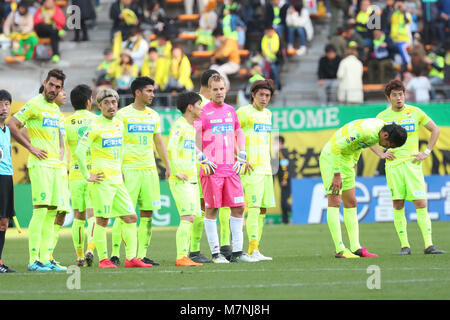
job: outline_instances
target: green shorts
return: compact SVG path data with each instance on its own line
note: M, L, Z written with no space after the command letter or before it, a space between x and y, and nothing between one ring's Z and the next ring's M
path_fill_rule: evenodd
M321 153L319 160L320 170L325 192L327 195L332 193L332 189L330 189L334 175L334 167L333 163L329 157ZM349 190L355 187L355 170L353 161L349 161L342 165L341 163L340 174L342 181L342 188L339 193L340 195L345 190Z
M140 210L157 210L161 208L160 182L156 167L152 169L143 170L123 169L124 178L125 178L124 184L128 191L134 205L138 205Z
M32 199L33 205L37 205L52 206L58 207L62 204L60 201L62 197L61 191L62 187L61 168L57 167L35 166L29 168L29 175L31 183L32 191Z
M74 210L78 210L79 212L83 212L87 209L92 208L92 205L88 191L88 180L69 180L69 188L71 197L72 207Z
M62 166L61 171L61 180L62 184L61 189L61 193L60 204L57 209L58 212L68 213L71 211L70 208L70 196L68 182L68 177L67 168Z
M178 212L180 216L201 216L201 208L200 199L198 196L199 191L199 187L198 183L192 183L181 181L180 182L176 181L169 180L169 185L171 192L176 204Z
M249 208L253 207L262 208L270 208L275 207L275 199L274 192L273 179L272 175L258 174L242 175L241 179L244 190L245 197Z
M88 189L93 206L95 217L106 218L112 218L131 215L135 214L134 206L130 196L124 184L111 184L106 182L98 183L94 183L88 182Z
M393 167L386 166L386 178L391 194L393 200L405 200L410 201L422 199L426 199L426 189L422 167L422 163L414 164L410 161L405 161Z

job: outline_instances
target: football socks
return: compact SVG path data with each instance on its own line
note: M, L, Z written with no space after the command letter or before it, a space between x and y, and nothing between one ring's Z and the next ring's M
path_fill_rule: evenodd
M357 209L356 207L354 208L344 208L343 213L344 211L344 221L347 231L348 236L350 243L350 249L353 253L354 252L360 248L361 248L361 246L359 242L359 228L357 214Z
M401 247L410 247L410 245L408 241L407 228L407 221L405 215L405 209L403 208L398 210L396 209L393 210L394 218L394 225L400 241L401 243Z

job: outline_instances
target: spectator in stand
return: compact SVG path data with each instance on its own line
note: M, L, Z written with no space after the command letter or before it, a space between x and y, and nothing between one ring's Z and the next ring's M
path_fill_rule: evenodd
M342 103L360 104L363 103L363 83L362 79L363 75L363 66L361 62L357 57L358 53L354 46L351 46L347 49L345 58L340 62L337 73L337 77L339 82L338 87L338 101Z
M373 10L371 7L371 0L361 0L359 8L360 9L356 14L355 18L350 18L348 23L355 24L355 29L358 34L363 38L364 43L364 47L370 47L372 39L372 35L369 29L368 30L368 25L369 19L373 12Z
M33 29L34 28L33 17L28 11L28 5L22 0L18 5L16 10L11 12L6 19L3 26L4 35L11 38L11 54L14 56L21 56L25 57L25 60L32 60L34 49L38 42L38 38Z
M429 49L427 54L424 58L424 60L428 65L428 78L431 85L430 95L432 100L436 99L435 98L435 87L440 86L444 84L444 75L445 61L444 57L445 53L442 47L442 51L438 45L439 44L435 41L429 45Z
M297 52L300 56L305 54L307 50L307 41L312 39L313 33L313 29L308 10L303 6L303 1L289 6L286 18L286 22L288 33L288 50L294 49L294 38L295 34L298 34L300 41L300 46Z
M192 15L194 11L193 12L194 4L194 0L184 0L184 2L185 14ZM202 12L206 6L207 0L197 0L197 4L198 12Z
M381 28L384 32L386 34L390 34L390 27L392 14L394 13L395 9L395 0L385 0L385 6L382 11L380 21L381 19Z
M399 52L401 56L403 64L411 65L410 57L408 53L408 49L412 43L412 38L410 30L410 24L412 20L412 17L410 13L406 11L405 0L397 0L395 4L396 9L392 15L391 20L391 25L390 36L393 41L397 46Z
M347 0L330 0L331 19L329 23L329 37L331 37L336 34L336 29L338 25L339 15L340 17L340 12L343 11L344 17L344 21L345 21L349 18L349 14L350 2Z
M377 29L373 29L373 39L371 44L370 49L368 64L368 79L369 83L386 83L390 80L392 80L393 65L393 61L395 53L397 52L397 48L388 35L385 34L383 30Z
M424 75L424 71L420 74L418 74L410 80L406 86L406 91L410 92L414 97L414 101L417 102L422 103L426 103L430 102L430 95L431 85L428 78Z
M181 46L177 44L173 46L172 51L172 55L170 67L170 73L159 73L157 74L163 78L161 80L158 76L155 80L156 83L160 83L164 84L160 87L160 91L171 92L173 91L182 92L186 90L191 91L194 87L193 83L191 79L191 66L190 62L188 58L183 52Z
M34 16L34 27L38 36L42 38L50 38L51 42L52 54L53 52L52 61L55 62L60 62L59 49L59 43L60 39L65 33L63 28L66 22L66 19L62 10L55 4L54 0L45 0L42 6L36 12Z
M241 61L239 52L238 43L236 40L229 38L225 37L223 33L222 28L218 27L213 31L213 36L215 37L216 45L213 57L211 59L212 64L210 68L219 72L224 78L226 83L225 84L227 89L230 89L230 83L228 75L233 74L239 71Z
M139 24L140 10L139 6L132 0L118 0L111 5L109 13L110 19L113 20L113 24L111 32L111 38L113 38L115 33L119 31L122 33L122 39L126 40L129 36L131 29Z
M347 41L347 46L344 53L344 56L350 43L356 43L356 48L358 53L357 57L361 60L365 60L366 53L365 49L364 40L360 34L356 32L354 24L347 24L344 28L344 32L343 34Z
M150 39L149 38L151 34L157 34L163 31L167 20L167 16L164 10L160 5L158 1L154 0L150 0L148 1L142 1L141 7L143 14L142 20L140 26L146 39Z
M443 43L448 39L450 38L450 31L446 31L446 27L450 29L450 1L440 0L439 3L440 17L439 30L439 34L441 42Z
M425 45L429 44L436 40L439 40L439 29L438 25L440 20L439 0L421 0L422 12L422 17L423 29L422 33L423 37L423 41Z
M108 48L103 51L104 59L98 67L97 66L96 73L96 77L95 81L97 87L103 84L111 84L112 80L110 76L108 75L108 71L115 62L117 60L115 60L113 52L111 48Z
M336 53L339 57L343 57L345 54L346 49L348 45L348 42L346 38L346 32L343 27L339 27L338 29L337 27L336 33L335 35L331 37L330 42L335 48L336 49Z
M338 84L337 73L341 59L341 57L336 54L336 48L331 44L327 44L325 48L325 55L321 57L319 61L318 74L319 79L317 83L318 87L318 93L321 105L325 106L329 104L329 102L334 103L337 101L337 92Z
M75 29L75 36L73 40L73 41L77 42L82 41L89 41L88 32L88 28L86 22L88 20L95 20L96 18L96 13L93 4L91 0L72 0L72 5L79 6L81 15L80 20L80 25L82 33L82 37L80 40L80 29L78 28Z
M266 19L265 26L272 25L277 33L280 40L284 39L285 32L287 27L286 26L286 21L287 11L290 6L286 3L282 5L280 0L271 0L270 3L266 7Z
M158 71L164 69L165 62L164 61L165 59L159 57L157 49L154 47L150 47L152 48L149 48L148 52L145 57L142 65L140 74L143 76L149 77L154 80L158 78L162 78L158 75ZM160 83L155 83L155 89L159 89Z
M274 82L275 87L277 90L281 90L281 84L279 78L279 71L278 58L280 54L280 40L278 35L272 25L267 25L265 29L265 34L262 39L261 44L261 48L262 54L266 62L269 66L270 72L270 77Z
M148 42L145 40L139 27L133 27L130 32L129 38L122 43L122 49L126 49L130 50L132 58L134 62L138 67L140 69L144 60L146 54L148 50L149 46Z
M215 11L217 4L216 0L210 0L206 5L205 9L201 13L199 23L199 27L196 32L197 37L196 42L196 46L197 50L210 50L210 51L214 50L214 38L212 35L213 30L217 27L217 23L218 19L217 13Z
M150 42L150 46L148 47L153 47L157 49L159 57L162 58L171 59L172 45L171 41L168 38L167 34L163 31L158 34L157 35L157 39Z
M3 33L3 26L2 22L7 16L5 9L4 2L4 0L0 0L0 34Z
M119 94L131 94L130 86L132 81L139 75L139 69L135 63L134 63L129 50L125 50L121 52L119 61L114 62L108 71L108 75L113 79L113 83L114 87ZM134 100L131 98L126 98L125 106L129 104L127 102Z
M410 25L410 29L411 33L413 39L419 31L419 18L421 18L422 12L420 2L420 0L408 0L405 4L407 12L411 13L412 20Z
M226 5L224 11L224 15L222 19L222 23L223 33L226 37L236 40L240 49L244 48L246 39L245 33L246 31L246 26L240 17L236 14L237 2L234 2L230 5Z

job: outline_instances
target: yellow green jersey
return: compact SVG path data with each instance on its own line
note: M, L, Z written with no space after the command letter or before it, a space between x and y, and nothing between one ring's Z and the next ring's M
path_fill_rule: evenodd
M70 159L69 180L85 180L79 168L79 165L75 155L75 151L79 141L93 120L97 118L97 116L91 112L87 110L76 110L73 114L65 119L65 129L70 155ZM87 162L89 172L91 168L90 151L89 151L86 158Z
M61 165L67 169L69 164L68 161L69 161L68 156L69 152L68 148L68 142L65 129L65 118L63 114L61 112L61 115L59 123L59 127L61 136L64 142L64 153L63 160L61 163Z
M254 169L253 173L272 175L270 149L271 141L272 119L272 112L265 108L261 110L256 109L252 104L246 106L242 107L237 110L237 114L240 124L245 136L246 144L247 159Z
M334 133L321 152L321 156L327 156L334 164L334 172L341 172L341 166L353 167L357 162L360 156L362 149L376 145L379 141L379 133L385 124L382 120L374 118L369 118L367 119L355 120L345 125Z
M116 118L123 122L124 128L124 154L123 167L127 169L148 169L156 167L154 152L154 134L161 133L160 124L160 117L158 113L147 106L144 110L138 110L133 107L133 104L130 105L119 110L116 115Z
M203 94L198 93L201 98L201 105L202 107L209 103L211 101L202 95Z
M181 181L176 177L179 173L187 175L189 182L197 182L197 176L198 174L195 147L195 130L193 125L189 124L185 118L182 116L174 122L170 131L167 149L170 166L172 171L169 180Z
M123 183L122 171L123 149L123 136L124 130L123 123L118 119L114 118L110 120L102 116L98 116L95 120L93 120L80 140L79 144L90 149L92 172L94 175L103 171L104 177L103 181L111 184L119 184Z
M60 109L55 103L46 101L43 95L39 94L27 102L14 116L21 124L26 125L32 146L47 151L47 158L44 160L40 160L30 153L28 160L28 167L38 166L55 167L61 167L61 162L59 158L60 152L60 136L59 123L61 115Z
M394 153L395 159L393 160L386 159L386 166L395 166L405 161L413 160L415 158L410 155L418 153L419 147L419 130L421 125L426 126L431 119L419 108L405 104L403 109L398 112L394 111L391 106L377 115L377 118L383 120L386 124L395 123L405 128L407 135L407 139L404 145L400 147L390 150Z

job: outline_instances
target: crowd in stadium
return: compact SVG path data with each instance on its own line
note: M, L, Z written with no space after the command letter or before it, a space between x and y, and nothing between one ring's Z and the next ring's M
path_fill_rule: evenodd
M170 1L150 0L118 0L109 7L109 15L111 22L111 47L104 50L104 61L97 67L96 86L106 85L115 88L120 93L130 93L129 84L140 74L155 79L157 92L170 93L193 90L192 75L200 72L193 59L200 57L210 59L210 68L220 71L230 89L229 76L237 74L247 76L250 84L258 79L272 78L278 91L282 87L280 73L284 61L293 55L304 56L314 36L315 19L328 19L328 42L318 67L318 91L321 104L333 102L358 103L363 102L363 84L380 84L397 77L406 83L410 101L425 102L436 99L436 89L448 83L450 58L449 28L450 2L443 0L386 0L381 3L364 0L280 0L215 1L211 0L184 1L184 16L172 17L165 13ZM65 0L23 0L19 2L2 0L0 4L0 18L3 36L11 39L11 62L46 57L57 63L60 59L59 43L70 28L66 25L67 12L59 7L69 5ZM91 25L95 25L96 9L101 3L90 0L75 0L71 3L80 7L81 19L74 36L73 41L89 41L88 30ZM186 35L195 42L194 51L186 52L182 35ZM188 30L181 30L179 20L188 20ZM448 98L448 89L443 91Z

